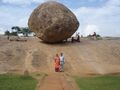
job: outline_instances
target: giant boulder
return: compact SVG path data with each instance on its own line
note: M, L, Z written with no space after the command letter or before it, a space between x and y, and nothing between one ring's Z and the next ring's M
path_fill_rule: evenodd
M50 2L46 2L37 7L32 13L29 19L28 24L29 27L31 31L35 32L37 36L38 37L44 41L50 43L54 43L59 42L68 38L72 36L78 28L79 27L79 23L75 15L65 6L57 2L53 1L48 1Z

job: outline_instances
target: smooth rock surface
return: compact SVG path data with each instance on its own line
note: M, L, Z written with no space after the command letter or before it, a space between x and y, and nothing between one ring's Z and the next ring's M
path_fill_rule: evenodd
M31 31L35 32L37 36L38 37L44 41L44 42L53 43L59 42L68 38L72 36L78 28L79 27L79 23L75 15L65 6L57 2L53 1L48 1L50 2L46 2L37 7L32 13L29 19L28 24L29 27Z

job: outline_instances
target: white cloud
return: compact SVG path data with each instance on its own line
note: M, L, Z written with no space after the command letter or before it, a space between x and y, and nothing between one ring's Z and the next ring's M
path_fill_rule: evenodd
M17 26L24 27L29 26L27 25L29 16L26 17L20 18L16 23Z
M82 34L84 35L92 33L97 30L98 33L102 35L120 36L120 4L120 0L109 0L100 7L80 7L76 9L73 10L77 17L80 22L80 26L78 31ZM4 6L6 5L0 5L0 26L5 27L2 29L11 29L9 28L13 26L17 26L17 25L22 27L27 26L27 22L30 14L33 10L38 4L49 0L2 0L3 3L8 4L15 4L12 6L13 5ZM27 7L21 7L13 6L16 5L25 6ZM36 3L34 7L34 5L32 6L33 3ZM66 3L67 5L67 1L65 1ZM54 0L56 1L58 0ZM82 0L84 1L86 0ZM91 0L93 1L95 0Z
M31 4L31 0L2 0L3 3L6 3L19 5L27 4Z
M0 20L0 26L5 27L2 29L6 30L10 30L12 26L16 26L25 27L27 26L28 19L30 14L31 13L33 8L25 7L20 7L22 8L17 7L13 7L9 6L6 7L5 5L1 5L0 8L0 18L1 22Z
M7 3L17 5L23 5L21 6L25 5L29 5L33 3L42 3L46 1L58 1L56 0L2 0L3 3Z
M85 28L83 33L85 34L83 35L87 35L86 36L90 34L94 34L92 33L94 32L98 33L99 31L98 27L95 25L87 25L86 28Z
M0 34L4 34L4 32L5 32L3 27L0 26Z
M31 6L23 7L19 7L15 6L15 7L10 5L6 6L5 5L1 5L0 8L0 21L1 19L0 24L0 26L4 27L6 27L1 30L5 29L3 30L7 29L10 30L12 26L15 26L25 27L29 26L27 25L28 23L28 19L31 13L35 7ZM33 2L36 3L42 3L43 1L47 1L45 0L1 0L5 3L8 3L17 5L21 5L23 6L24 4L28 5Z
M80 29L79 27L79 31L82 32L80 33L85 35L89 32L93 31L94 29L91 30L91 25L92 25L96 26L99 31L99 33L106 36L107 35L117 36L120 35L120 31L119 29L120 27L120 0L108 0L104 6L96 8L97 7L82 7L78 8L75 10L73 10L81 24ZM118 33L114 33L119 31L119 35Z

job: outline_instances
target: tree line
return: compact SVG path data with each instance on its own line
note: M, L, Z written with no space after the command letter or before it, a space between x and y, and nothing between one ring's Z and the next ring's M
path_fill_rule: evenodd
M23 36L28 37L28 35L32 33L32 31L30 31L28 27L24 27L14 26L10 29L13 30L11 32L8 30L6 30L4 34L8 36L12 36L10 35L14 36L18 36L18 34L23 34Z

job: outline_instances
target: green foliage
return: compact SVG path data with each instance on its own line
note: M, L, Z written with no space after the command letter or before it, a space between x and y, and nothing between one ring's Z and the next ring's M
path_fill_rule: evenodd
M11 33L7 30L8 31L5 31L4 35L5 35L9 36L10 34Z
M25 36L28 37L28 34L32 33L29 29L28 27L24 27L14 26L10 29L15 30L14 32L21 33Z
M28 27L23 27L25 28L21 28L23 35L27 37L28 35L28 34L32 33L31 32Z
M87 35L87 37L93 37L93 35L89 35L91 34ZM97 38L101 37L98 33L96 36Z
M30 76L24 75L26 76L22 75L18 75L4 74L5 75L0 75L0 90L35 90L37 84L37 80L33 78Z
M120 82L120 76L102 76L100 77L86 77L76 78L76 81L77 83L80 88L80 90L119 90L120 88L120 84L119 86Z
M101 37L98 33L96 36L97 37Z
M9 35L18 36L19 33L21 33L25 36L28 37L28 35L32 33L29 29L28 27L24 27L14 26L11 28L12 30L11 34L8 30L6 31L5 31L4 35L8 35L9 37Z
M18 33L16 32L12 32L10 33L9 31L5 31L4 34L5 35L10 36L10 35L14 36L18 36Z
M93 36L89 34L90 35L87 35L88 38Z
M11 32L10 35L14 36L18 36L18 33L16 32Z
M21 32L21 31L20 27L16 26L14 26L10 29L17 31L15 32Z

